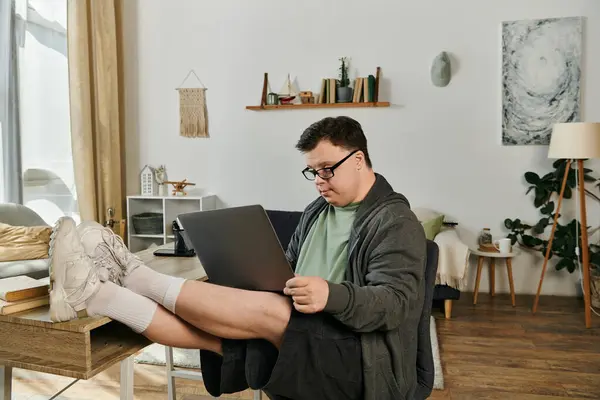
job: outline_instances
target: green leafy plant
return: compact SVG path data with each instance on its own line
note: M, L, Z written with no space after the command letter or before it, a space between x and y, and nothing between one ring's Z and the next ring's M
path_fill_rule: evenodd
M340 70L340 78L338 81L339 87L347 87L350 85L350 81L348 75L348 64L346 56L339 59L341 63L339 70Z
M540 177L536 172L525 172L524 177L529 186L526 194L533 192L533 203L542 216L535 224L529 224L522 221L518 218L513 219L507 218L504 222L505 227L510 231L507 236L513 244L519 243L522 247L540 251L544 257L549 245L549 240L542 237L546 230L552 228L556 212L556 204L552 197L557 198L560 191L567 164L566 160L558 160L553 163L554 170ZM550 258L555 257L560 258L555 266L557 270L567 269L571 273L576 270L578 257L576 253L576 242L581 249L581 232L583 227L576 218L561 225L561 213L558 220L550 253ZM577 184L576 177L577 172L573 164L571 164L564 193L563 199L571 199ZM590 262L593 269L600 272L600 246L588 243ZM596 182L596 187L600 186L599 180L591 175L592 169L584 168L584 182ZM600 198L586 188L584 193L599 202ZM581 262L581 254L578 258Z

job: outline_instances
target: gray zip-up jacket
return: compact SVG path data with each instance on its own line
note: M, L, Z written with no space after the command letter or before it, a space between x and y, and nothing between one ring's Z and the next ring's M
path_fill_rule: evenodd
M341 284L329 283L329 297L325 310L352 330L360 333L363 363L364 400L391 400L412 399L417 386L416 366L418 325L423 305L424 293L424 274L426 259L426 237L422 226L410 208L409 202L403 195L396 193L382 175L376 173L376 181L358 209L348 242L348 263L345 280ZM320 197L306 207L287 250L287 258L294 267L302 245L312 225L328 203Z

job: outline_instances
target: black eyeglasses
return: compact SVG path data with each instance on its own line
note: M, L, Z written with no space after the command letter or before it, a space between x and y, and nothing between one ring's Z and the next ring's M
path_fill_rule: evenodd
M356 149L334 165L330 167L322 168L318 170L313 169L308 167L303 170L302 169L302 173L307 180L315 180L317 175L323 179L331 179L334 175L334 170L337 168L352 155L359 151L359 149Z

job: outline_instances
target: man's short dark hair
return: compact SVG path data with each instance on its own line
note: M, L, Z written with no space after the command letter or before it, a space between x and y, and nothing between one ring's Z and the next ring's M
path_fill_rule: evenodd
M326 117L310 125L302 134L296 145L296 149L304 152L308 152L314 149L321 141L326 140L330 141L333 145L345 148L350 151L357 150L363 151L365 158L365 162L370 169L372 165L367 147L367 140L365 135L359 122L347 116L340 116L338 117Z

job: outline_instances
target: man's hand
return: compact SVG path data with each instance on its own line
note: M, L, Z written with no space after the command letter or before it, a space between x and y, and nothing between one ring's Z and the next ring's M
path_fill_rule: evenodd
M308 314L315 313L322 311L326 306L329 294L329 287L327 281L320 277L306 277L296 275L296 277L291 279L286 282L286 288L284 288L284 294L291 296L294 302L294 306L297 311Z

